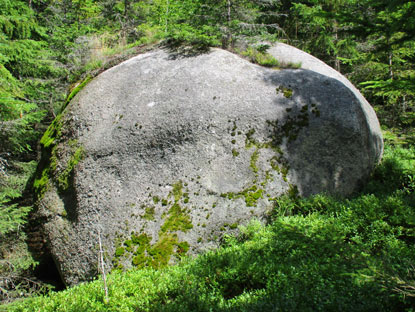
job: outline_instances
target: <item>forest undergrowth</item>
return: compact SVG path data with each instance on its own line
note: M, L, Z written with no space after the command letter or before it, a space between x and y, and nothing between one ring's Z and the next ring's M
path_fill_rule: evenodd
M415 311L415 149L396 146L387 143L382 163L376 169L365 189L347 199L336 198L322 194L304 198L284 196L280 198L267 225L253 219L247 226L240 226L238 235L224 237L222 247L192 259L188 258L175 266L156 270L150 268L123 272L112 272L107 279L109 294L107 301L104 294L103 283L99 276L94 282L82 284L66 290L19 301L7 306L7 311L230 311Z

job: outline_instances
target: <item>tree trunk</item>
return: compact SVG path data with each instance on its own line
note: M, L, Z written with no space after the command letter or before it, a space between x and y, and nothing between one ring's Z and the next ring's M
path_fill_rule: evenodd
M392 81L394 79L393 64L393 53L392 49L390 45L390 38L391 37L387 36L388 55L388 60L389 76Z
M339 73L340 71L340 61L338 57L337 47L338 39L338 25L336 20L334 20L333 25L334 34L336 50L334 57L335 57L335 63L334 61L335 71L336 69Z
M167 33L168 29L168 23L169 7L169 0L167 0L166 6L166 10L165 25L165 33Z
M389 49L388 55L388 59L389 73L390 79L394 80L393 64L393 52L390 50Z
M232 40L232 36L230 28L231 24L231 0L227 0L227 25L226 44L226 48L228 48L229 47Z
M124 0L124 17L126 18L128 14L129 8L129 0Z
M407 109L408 106L407 105L406 97L405 94L402 98L402 113L405 113Z

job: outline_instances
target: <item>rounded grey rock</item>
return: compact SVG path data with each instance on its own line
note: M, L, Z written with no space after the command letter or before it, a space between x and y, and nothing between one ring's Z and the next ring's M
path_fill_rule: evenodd
M186 58L160 49L139 55L104 72L95 78L75 96L59 120L60 130L50 149L50 176L46 191L38 202L38 214L46 220L43 226L49 249L66 284L72 285L91 278L97 274L100 239L107 268L170 264L185 254L196 254L217 246L220 237L253 218L264 219L273 208L278 197L286 193L306 196L322 192L341 195L351 194L362 185L380 159L383 147L379 123L370 105L342 75L318 69L327 65L317 60L317 68L308 65L298 69L275 70L255 65L236 55L220 49L214 49L208 53ZM313 57L303 52L295 61L306 65ZM279 58L278 46L269 50Z

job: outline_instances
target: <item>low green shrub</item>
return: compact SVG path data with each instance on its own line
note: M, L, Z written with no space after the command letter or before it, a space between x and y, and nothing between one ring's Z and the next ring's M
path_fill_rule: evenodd
M220 42L217 34L214 27L209 26L205 25L201 27L196 28L187 24L176 24L166 35L166 40L164 41L165 45L174 51L187 55L195 55L206 52L211 47L219 46Z
M26 236L24 230L27 220L28 214L32 207L20 204L18 199L22 194L23 190L28 179L35 169L36 164L34 161L30 162L25 162L13 161L6 164L0 173L0 302L5 303L20 298L32 295L44 289L44 285L28 276L30 271L36 264L30 252L26 243Z
M414 283L415 244L415 199L411 181L406 177L414 175L415 150L386 147L384 162L376 169L366 188L348 199L341 199L319 194L309 198L281 197L268 225L255 221L240 227L240 235L224 237L222 248L199 256L194 259L185 259L178 265L157 270L151 269L133 270L125 273L114 272L108 276L109 302L104 301L103 282L98 279L92 283L82 284L58 293L51 293L47 296L32 298L7 306L9 311L217 311L414 311L415 303Z

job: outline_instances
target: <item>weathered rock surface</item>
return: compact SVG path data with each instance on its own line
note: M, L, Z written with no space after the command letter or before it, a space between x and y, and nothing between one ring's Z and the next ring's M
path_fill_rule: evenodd
M345 155L357 155L358 151L347 151L348 147L354 149L353 144L349 144L354 137L349 137L345 130L343 143L337 143L340 137L332 136L332 123L321 122L319 128L303 132L294 143L288 146L289 162L293 173L290 181L298 186L303 194L316 193L315 185L321 185L322 189L328 186L328 192L338 193L337 187L342 185L340 194L350 194L357 186L348 178L342 182L338 180L342 176L355 174L356 182L363 181L369 172L362 168L362 178L358 178L355 165L350 166L346 164L352 159ZM350 81L334 69L312 55L284 43L275 43L267 52L276 58L282 65L295 64L301 65L301 69L313 71L320 74L337 80L345 86L359 104L357 115L351 114L346 110L332 106L330 109L340 110L332 113L333 121L344 118L357 118L367 124L361 128L361 138L368 137L367 145L361 141L365 146L366 152L355 160L362 161L366 164L372 164L377 163L383 151L383 143L379 123L373 109L367 101ZM345 144L336 151L337 155L333 159L333 150L324 147L339 145ZM339 162L335 161L331 165L320 167L323 160L328 163L338 157ZM316 142L326 140L325 145L316 145L310 142ZM324 170L315 172L313 168L321 167ZM327 176L331 176L335 180L326 180ZM346 157L343 162L341 158L343 152ZM335 97L344 97L339 92ZM332 172L326 175L326 170ZM350 183L348 187L344 188L347 183ZM336 132L341 133L341 128ZM333 187L333 182L338 185ZM371 165L365 168L372 168Z
M61 118L55 121L42 140L46 157L34 185L40 195L37 215L45 219L44 230L50 251L66 284L75 284L96 275L99 232L108 264L118 266L163 265L187 252L196 253L216 245L218 237L255 216L262 219L279 195L297 190L303 195L325 192L347 195L356 190L367 177L381 156L383 145L378 121L371 107L344 79L306 69L275 70L260 67L226 51L215 49L209 53L193 57L176 57L160 50L137 56L103 73L91 81L70 103ZM311 56L305 53L300 61L304 64Z

